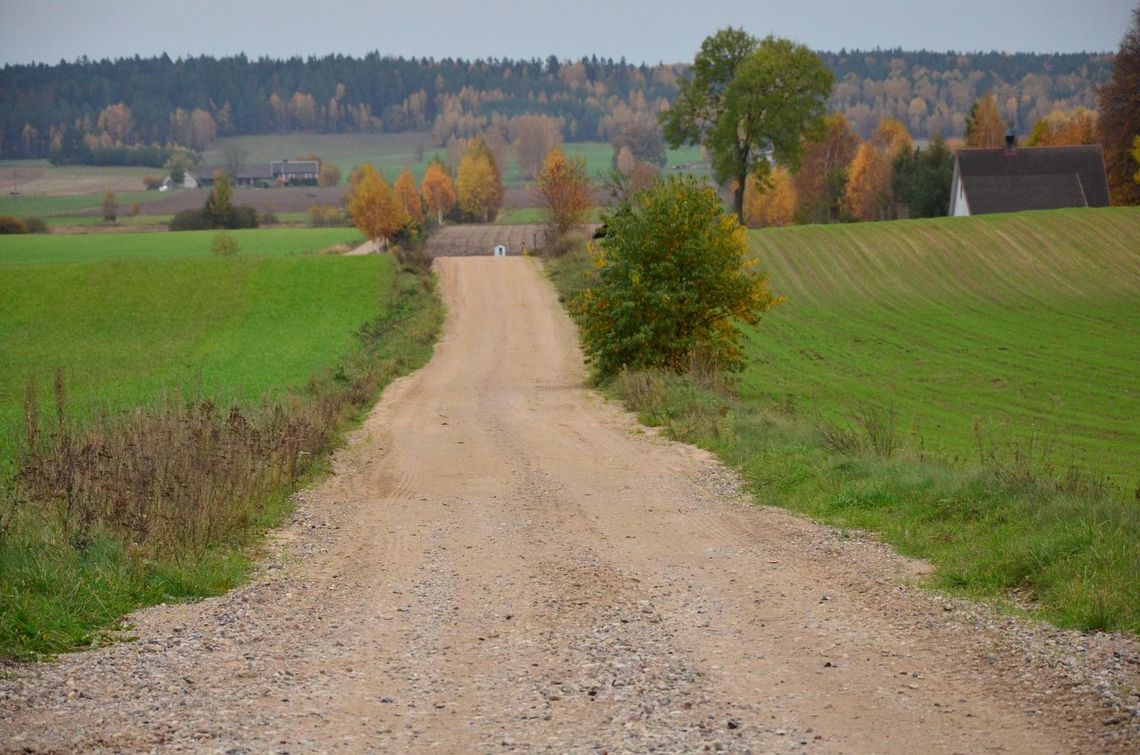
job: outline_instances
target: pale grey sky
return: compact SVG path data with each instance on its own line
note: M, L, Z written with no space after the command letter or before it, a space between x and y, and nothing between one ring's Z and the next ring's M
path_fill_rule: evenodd
M436 0L427 2L378 0L349 2L342 0L123 0L0 0L0 63L57 62L62 59L168 55L233 54L280 57L334 53L359 56L376 49L383 55L444 57L577 58L594 54L637 63L690 62L703 38L729 24L761 37L770 33L794 39L819 50L890 48L972 51L1026 51L1041 52L1116 51L1138 0L952 0L934 3L917 0L679 0L624 2L620 0Z

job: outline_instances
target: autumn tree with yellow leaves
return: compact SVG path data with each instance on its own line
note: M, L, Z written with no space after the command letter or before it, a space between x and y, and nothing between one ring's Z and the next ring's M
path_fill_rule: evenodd
M469 144L458 166L456 182L456 192L460 209L470 218L487 222L493 221L502 203L503 191L501 176L493 155L483 140L477 139Z
M135 123L131 110L123 102L105 107L100 113L97 122L98 128L108 134L115 144L126 144L134 134Z
M424 214L420 194L417 189L415 179L406 166L394 183L394 191L398 201L406 213L418 224L422 225L424 221Z
M996 96L992 90L974 103L966 120L966 143L968 147L983 148L996 148L1004 146L1007 126L1000 114Z
M1044 146L1089 145L1097 143L1097 112L1084 107L1078 107L1069 111L1055 110L1035 123L1026 142L1027 146Z
M429 164L425 173L422 185L422 193L423 201L429 212L436 216L437 223L442 223L443 216L448 213L457 205L457 195L453 183L441 163L436 160Z
M384 241L384 243L409 224L411 218L398 201L391 187L383 177L371 164L364 164L358 172L356 181L350 192L348 200L348 208L355 226L365 237L374 242Z
M767 181L763 182L754 175L750 175L747 181L744 197L744 211L746 223L749 227L759 228L790 225L794 222L797 202L796 192L790 172L784 167L775 167L771 172Z
M912 140L905 126L897 119L883 119L870 139L859 145L849 169L849 178L843 201L844 212L857 220L883 220L892 216L891 170L892 162L901 152L912 148Z
M580 157L568 159L561 148L557 147L549 151L537 176L533 193L547 213L550 225L560 238L572 228L584 222L593 206L593 188L589 179L584 159Z

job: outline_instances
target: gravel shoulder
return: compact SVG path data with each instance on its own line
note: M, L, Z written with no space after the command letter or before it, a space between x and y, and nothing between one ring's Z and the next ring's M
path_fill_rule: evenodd
M0 668L0 752L107 751L586 751L1037 752L1135 752L1140 746L1140 645L1117 635L1081 635L1026 622L917 588L927 568L869 540L840 534L778 509L748 504L734 475L701 450L662 439L582 385L584 374L573 328L533 259L471 257L436 260L450 317L435 356L425 369L395 383L337 458L333 476L302 494L294 521L272 538L256 580L239 590L198 604L155 607L130 617L132 641L72 655L51 663Z

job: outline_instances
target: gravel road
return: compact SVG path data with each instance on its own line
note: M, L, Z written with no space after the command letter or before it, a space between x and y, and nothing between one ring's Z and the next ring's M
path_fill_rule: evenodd
M587 389L573 330L534 259L470 257L437 260L449 315L443 339L427 368L394 384L336 460L335 475L302 495L294 521L274 538L253 583L199 604L155 607L131 616L133 641L0 672L0 751L412 752L695 752L1134 752L1140 749L1140 648L1126 637L1059 632L914 587L928 569L862 537L842 535L777 509L746 505L735 477L700 450L663 440Z

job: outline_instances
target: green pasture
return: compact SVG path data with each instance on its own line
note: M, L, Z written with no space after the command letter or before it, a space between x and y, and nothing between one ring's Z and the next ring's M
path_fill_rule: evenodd
M243 251L234 259L213 258L208 250L211 233L62 237L20 237L19 242L62 242L54 250L10 249L7 239L0 243L0 367L0 431L8 447L19 422L28 383L36 380L41 397L48 393L56 370L63 372L74 417L156 402L169 390L227 401L252 401L304 383L312 374L346 354L360 325L379 316L394 270L387 257L301 256L345 236L344 230L272 230L236 232Z
M130 228L144 226L151 230L165 231L167 225L173 218L173 214L141 214L134 216L120 212L115 222L108 225L100 215L57 215L44 218L50 228L55 229L64 226L78 226L92 228L106 228L112 232L120 228Z
M104 262L114 260L154 260L180 258L206 258L211 256L210 245L216 231L188 231L156 233L109 233L66 235L25 235L0 237L0 277L8 279L19 274L17 270L7 267L49 264ZM337 244L354 244L361 241L359 233L351 228L267 228L229 231L239 243L239 257L280 257L311 254Z
M730 391L717 379L650 372L624 373L606 387L650 424L662 426L668 435L709 449L740 471L759 503L797 510L841 529L864 530L935 567L929 584L1082 630L1121 630L1140 635L1140 378L1140 209L1122 208L767 230L749 234L753 252L787 301L746 332L750 365ZM595 279L590 260L579 252L552 262L552 276L566 299Z
M1027 454L1039 464L1061 470L1073 465L1111 476L1116 483L1134 487L1140 484L1140 210L1132 207L871 224L797 227L752 232L751 245L774 290L788 299L748 335L752 362L740 386L743 400L790 406L830 422L847 422L863 408L893 409L909 444L956 459L975 460L986 452Z
M323 468L323 450L316 444L292 485L279 484L271 471L250 463L251 491L232 503L235 526L210 544L174 543L141 559L128 548L129 536L101 526L80 537L69 531L60 512L50 505L23 501L7 487L24 430L24 407L29 383L35 381L43 425L50 434L56 420L53 385L57 371L64 376L68 424L110 428L130 411L161 421L157 408L185 406L184 400L209 400L224 414L235 403L256 423L262 406L301 419L319 416L306 407L319 400L335 408L333 433L366 405L374 388L426 361L441 315L423 280L399 271L389 255L345 256L302 254L346 238L344 229L235 231L243 248L236 258L215 258L206 250L212 233L20 238L16 242L63 242L49 253L0 240L0 449L0 613L0 656L35 658L103 640L102 630L115 627L125 613L148 604L200 598L229 590L245 578L262 531L280 522L291 508L289 493Z
M612 166L613 148L609 142L580 142L563 144L563 149L569 157L581 157L585 160L588 174L592 177L609 171ZM701 148L697 146L684 146L678 149L667 150L667 162L665 171L672 172L677 170L678 166L702 163ZM708 176L708 169L686 170L681 172Z
M35 216L47 219L57 216L75 215L83 212L101 209L104 192L92 194L59 196L39 195L0 195L0 214L13 216L21 218ZM139 192L117 192L118 212L122 220L127 220L129 204L137 202L141 205L163 198L164 194L157 192L137 191ZM102 222L102 217L93 220Z

